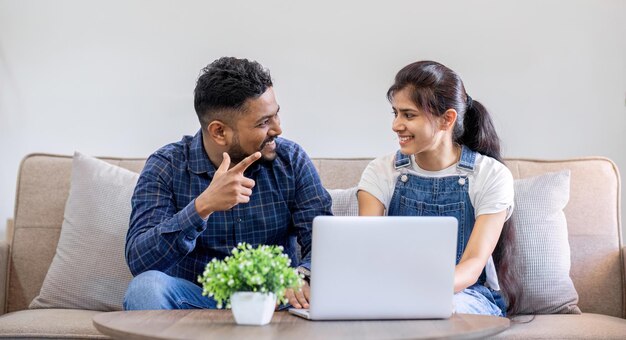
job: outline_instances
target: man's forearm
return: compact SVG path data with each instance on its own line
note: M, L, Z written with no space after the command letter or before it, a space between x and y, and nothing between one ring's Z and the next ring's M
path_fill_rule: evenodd
M126 249L126 257L131 273L135 275L150 270L165 271L194 249L197 237L206 229L206 221L199 216L195 209L194 200L189 203L183 210L155 225L147 220L138 219L132 222L128 233ZM137 215L149 215L146 213Z

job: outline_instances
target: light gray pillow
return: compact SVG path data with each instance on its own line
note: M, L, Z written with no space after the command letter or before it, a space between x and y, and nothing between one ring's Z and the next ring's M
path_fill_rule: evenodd
M357 191L357 187L354 187L346 189L327 189L332 199L332 208L333 215L338 216L358 216L358 208Z
M125 240L131 209L131 198L139 175L133 172L76 152L73 159L70 192L66 204L60 237L54 258L46 276L39 294L31 303L29 308L54 308L81 309L105 311L121 310L123 297L132 276L127 266L124 254Z
M516 240L512 256L512 270L519 275L521 290L517 295L517 309L519 314L546 314L563 313L580 314L581 312L577 305L578 295L569 274L571 265L567 223L563 210L569 200L570 182L570 171L549 173L540 176L515 180L515 205L510 224L515 234Z

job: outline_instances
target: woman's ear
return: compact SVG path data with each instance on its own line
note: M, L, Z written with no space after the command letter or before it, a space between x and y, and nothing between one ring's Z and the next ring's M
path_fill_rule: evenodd
M441 128L442 130L446 130L453 129L456 122L457 117L457 113L456 110L452 109L448 109L441 117Z
M229 141L227 135L230 129L227 125L220 121L214 120L208 125L206 129L208 133L209 138L215 143L222 146L226 146Z

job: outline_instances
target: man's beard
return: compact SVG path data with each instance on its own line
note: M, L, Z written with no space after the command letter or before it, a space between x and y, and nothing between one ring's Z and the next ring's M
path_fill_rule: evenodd
M231 159L231 165L235 165L237 164L250 155L250 154L245 152L242 148L240 144L239 139L236 134L233 139L233 144L229 150L228 149L228 153ZM258 161L271 162L276 158L276 153L274 152L268 155L263 154L261 150L264 148L267 143L274 141L276 137L269 137L261 144L257 151L261 152L262 156Z

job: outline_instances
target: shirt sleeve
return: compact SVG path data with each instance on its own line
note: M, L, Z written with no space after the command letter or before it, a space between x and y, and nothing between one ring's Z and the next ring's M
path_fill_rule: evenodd
M323 186L316 169L308 156L303 149L296 145L293 156L295 160L293 169L295 178L295 192L294 199L290 207L293 223L301 250L302 257L299 265L310 270L312 233L312 222L314 217L322 215L332 215L331 208L332 200L330 196Z
M507 214L506 219L508 220L512 213L514 205L514 182L513 177L509 169L503 164L494 159L488 158L481 166L480 172L476 178L475 197L475 214L477 218L480 215L497 213L506 210Z
M393 167L394 154L378 158L370 162L364 171L358 185L358 190L362 190L372 195L380 201L384 206L386 210L388 210L392 195L395 187L395 183L397 176L395 169Z
M195 208L195 200L191 201L186 207L177 212L173 192L172 167L168 159L158 154L154 154L148 159L136 186L132 199L132 209L129 228L126 238L125 256L132 274L137 275L148 270L154 270L165 271L176 263L195 248L196 239L206 228L206 221L201 218Z

